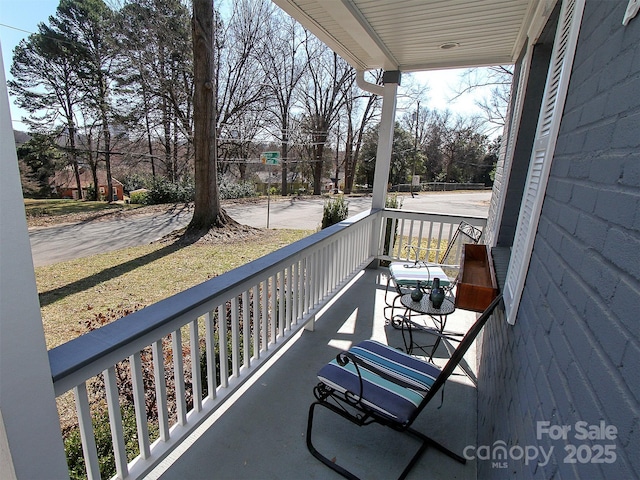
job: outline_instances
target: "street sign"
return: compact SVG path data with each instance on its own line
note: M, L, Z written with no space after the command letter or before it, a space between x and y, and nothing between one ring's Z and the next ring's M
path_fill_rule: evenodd
M268 151L270 152L265 152L261 153L260 157L261 163L269 165L279 165L280 161L280 152L278 151Z

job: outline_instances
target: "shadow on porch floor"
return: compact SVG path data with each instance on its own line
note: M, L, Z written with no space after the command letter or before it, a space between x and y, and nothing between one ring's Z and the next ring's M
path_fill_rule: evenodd
M364 339L373 338L397 347L404 346L400 332L386 325L383 311L387 269L366 269L319 315L314 331L304 331L265 372L231 399L236 401L222 413L218 412L206 422L175 452L150 474L149 478L159 478L163 480L208 479L328 479L340 477L311 456L306 447L305 436L308 407L314 399L312 391L316 383L316 372L339 352ZM314 444L327 456L336 460L364 479L390 479L399 475L417 445L408 437L377 426L356 427L320 408L314 423ZM476 444L477 399L475 386L469 377L460 372L450 379L444 391L444 402L439 409L440 397L424 410L413 426L461 455L465 446ZM428 449L408 477L416 479L476 479L475 460L462 465L432 449ZM475 313L458 310L448 318L447 329L466 330L475 318ZM465 359L471 369L475 371L475 349L471 348ZM433 360L441 366L446 362L442 345Z

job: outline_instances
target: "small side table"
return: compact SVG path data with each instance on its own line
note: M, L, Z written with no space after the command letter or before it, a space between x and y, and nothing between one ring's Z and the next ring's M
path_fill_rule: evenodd
M434 308L430 300L428 294L425 294L419 302L413 300L410 293L401 296L401 303L405 308L405 314L402 316L397 316L392 319L392 325L396 328L402 329L404 343L407 353L411 354L416 347L426 353L424 349L428 347L432 347L429 356L429 360L431 361L435 352L443 338L448 340L459 341L464 334L455 332L446 332L445 329L447 317L455 311L455 304L450 300L445 298L442 305L439 309ZM414 342L413 335L413 330L425 332L434 335L436 338L434 345L419 345ZM422 315L428 315L434 322L435 328L425 326L412 320L412 312ZM409 335L409 342L405 336L405 328Z

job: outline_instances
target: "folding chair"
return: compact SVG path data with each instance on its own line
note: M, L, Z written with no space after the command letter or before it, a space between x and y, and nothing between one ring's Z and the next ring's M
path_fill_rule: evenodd
M314 411L317 406L322 406L360 427L376 423L407 434L419 440L421 445L399 478L404 479L427 447L432 446L462 464L467 463L464 458L411 427L412 423L435 396L458 365L503 296L499 294L467 332L445 366L441 369L435 365L416 358L376 341L367 340L338 355L335 359L321 369L318 374L320 382L314 389L314 395L317 400L311 404L309 411L306 440L310 453L334 471L349 479L358 479L355 475L317 451L312 442Z
M419 286L428 292L434 278L440 278L440 284L448 295L450 295L456 283L460 266L452 260L460 258L463 245L470 243L477 244L482 236L482 231L466 222L461 221L438 263L429 262L420 258L422 248L410 245L406 247L414 252L414 261L394 261L389 266L389 275L386 286L385 295L386 310L391 309L388 320L393 320L397 301L404 294L409 293ZM389 291L392 281L395 290L395 294L392 300L388 300Z

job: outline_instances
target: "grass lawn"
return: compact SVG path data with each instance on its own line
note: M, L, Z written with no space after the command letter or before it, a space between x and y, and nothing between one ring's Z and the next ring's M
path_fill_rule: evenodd
M92 212L94 213L111 210L134 209L142 207L142 205L122 204L112 204L102 201L81 201L66 199L25 199L25 208L27 217L54 216Z
M314 232L305 230L264 230L255 235L226 243L208 245L196 244L180 248L171 243L156 243L36 268L35 273L40 300L47 347L51 349L88 331L88 324L107 323L138 309L156 302L239 266L307 236Z

